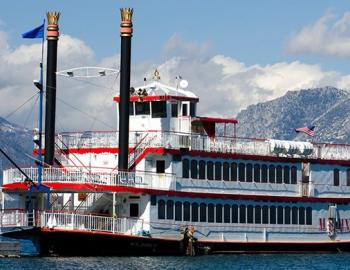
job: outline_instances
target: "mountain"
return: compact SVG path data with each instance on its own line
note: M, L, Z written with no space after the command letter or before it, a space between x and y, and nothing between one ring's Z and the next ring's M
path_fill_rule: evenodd
M315 125L316 136L312 140L319 142L350 143L350 96L349 92L332 87L322 87L324 88L305 89L297 91L289 91L282 97L269 101L252 105L238 113L237 118L239 122L237 126L237 135L243 137L251 137L268 138L292 140L310 140L311 138L306 135L295 133L294 128L310 125Z

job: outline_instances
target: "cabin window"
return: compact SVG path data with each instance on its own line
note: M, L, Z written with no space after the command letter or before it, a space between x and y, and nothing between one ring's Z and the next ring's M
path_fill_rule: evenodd
M182 116L188 116L188 104L184 103L182 105Z
M334 169L334 186L339 186L339 169Z
M283 182L282 175L282 166L278 165L276 169L276 183L281 183Z
M268 179L267 181L268 177L268 173L267 164L266 166L265 164L261 166L261 175L262 173L261 178L261 182L263 183L267 183Z
M277 224L283 224L284 215L283 214L283 208L282 206L278 206L277 209Z
M192 217L191 221L194 222L198 222L198 212L199 206L198 208L198 203L192 203L192 210L191 208Z
M164 200L160 200L158 203L158 219L165 219L165 202Z
M308 225L312 225L312 209L311 207L307 207L306 210L306 224Z
M134 103L133 102L129 102L129 115L134 115Z
M305 223L305 209L304 207L300 207L299 210L299 223L300 225L304 225Z
M208 221L209 223L213 223L214 221L214 204L208 204Z
M207 179L209 180L213 180L213 175L214 177L213 173L214 175L213 168L213 163L212 161L208 161L207 164Z
M198 177L198 173L197 160L191 160L191 178L193 179L197 179Z
M269 182L271 183L275 183L275 167L274 165L270 165L269 168Z
M167 117L166 102L167 101L153 101L152 104L152 118L165 118Z
M196 105L195 107L195 103L190 103L190 115L191 117L195 117L196 114L195 109Z
M184 159L182 162L182 172L183 178L189 178L189 161L188 159Z
M285 184L289 184L290 182L290 171L289 166L284 166L284 182Z
M261 206L257 205L256 204L254 211L255 209L254 213L255 211L255 223L257 224L261 224Z
M237 181L237 164L235 163L231 163L231 181Z
M238 169L239 173L238 174L240 183L241 182L245 182L245 164L243 163L239 163Z
M232 223L238 223L238 205L232 205Z
M167 219L172 220L174 219L174 202L172 200L168 200L167 203Z
M139 215L139 204L137 203L130 203L130 217L138 217Z
M242 223L246 223L246 206L244 205L240 205L239 210L239 222Z
M178 104L176 103L172 103L171 106L171 117L178 117Z
M347 169L346 173L347 177L347 186L350 186L350 169Z
M149 115L150 113L150 103L148 102L135 102L135 114L138 115Z
M254 207L252 205L248 205L247 208L247 223L251 223L250 224L254 222Z
M276 224L276 207L274 206L270 206L270 224Z
M297 182L297 168L294 166L292 166L291 169L291 184L296 184Z
M221 167L222 167L221 162L215 162L215 180L221 180L222 176Z
M255 164L254 167L254 182L260 182L260 166L259 164Z
M206 172L206 165L205 161L201 160L199 162L199 179L205 179L206 177L205 170Z
M206 204L202 203L200 205L200 222L206 222L207 218L207 211L206 213L207 209Z
M284 213L285 214L284 221L285 224L290 224L291 218L291 208L287 206L286 208L285 206L285 210Z
M186 221L190 221L190 203L188 202L184 202L183 207L183 220Z
M151 199L150 197L151 201L151 205L153 206L157 205L157 196L155 195L151 195Z
M298 224L298 208L296 207L292 207L292 224Z
M268 224L269 222L269 215L268 210L269 210L268 206L263 206L262 209L262 223L264 224Z
M165 160L156 160L156 172L159 173L165 173Z
M221 204L217 204L216 207L216 223L222 223L222 206Z
M224 223L230 223L231 219L230 221L230 214L231 210L230 205L226 204L224 206Z
M246 166L246 182L252 182L253 178L253 168L252 164L248 163Z
M182 221L182 203L180 202L176 202L175 205L175 220L178 221Z
M223 179L224 181L228 181L230 180L229 177L229 172L230 168L229 167L229 163L225 162L223 164Z

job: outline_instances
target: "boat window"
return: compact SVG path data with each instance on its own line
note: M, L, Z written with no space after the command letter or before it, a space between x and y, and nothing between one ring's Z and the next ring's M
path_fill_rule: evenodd
M159 173L165 173L165 160L156 160L156 172Z
M165 219L165 201L163 200L159 200L158 203L158 219Z
M292 207L292 224L298 224L298 208L296 207Z
M133 102L129 102L129 115L134 115L134 103Z
M150 113L150 103L148 102L135 102L135 114L138 115L149 115Z
M207 218L207 209L206 204L202 203L200 205L200 222L206 222Z
M269 222L269 215L268 210L269 210L268 206L263 206L262 209L262 223L264 224L268 224Z
M176 202L175 205L175 220L178 221L182 221L182 203L180 202Z
M190 103L190 115L191 117L195 117L195 103Z
M261 167L261 172L262 170L261 175L262 173L261 178L261 182L263 183L267 183L268 175L267 165L263 164Z
M150 197L151 201L151 205L153 206L157 205L157 196L155 195L151 195L151 199Z
M231 181L237 181L237 164L233 162L232 164L231 162Z
M215 162L215 180L221 180L222 176L221 167L222 167L221 162Z
M166 118L167 116L167 111L166 101L152 101L152 118Z
M232 205L232 223L238 223L238 205Z
M275 183L275 167L274 165L270 165L269 168L269 183Z
M283 182L282 175L282 166L278 165L276 169L276 183L281 183Z
M253 221L257 224L261 224L261 206L257 205L256 205L254 210L255 214L255 221Z
M231 210L230 205L226 204L224 206L224 223L229 223L231 222L230 218L230 214Z
M192 203L192 210L191 208L192 217L191 221L194 222L198 222L198 203Z
M187 159L183 159L182 164L182 174L183 178L189 178L189 160Z
M178 104L176 103L172 103L171 106L171 117L178 117Z
M222 223L222 206L221 204L217 204L216 207L216 223Z
M190 221L190 203L188 202L184 202L183 207L183 220L186 221Z
M270 214L270 224L276 224L276 207L274 206L270 206L270 212L269 210Z
M238 177L239 175L239 181L241 182L245 182L245 164L243 163L239 163L238 169L239 171Z
M174 218L174 202L172 200L168 200L167 203L167 219L173 220Z
M312 225L312 209L311 207L307 207L306 210L306 224L308 225Z
M289 184L290 182L290 171L289 166L284 166L284 182L285 184Z
M206 169L206 165L205 161L201 160L199 162L199 179L205 179L206 177L205 173Z
M228 181L230 180L229 177L229 172L230 168L229 167L229 163L225 162L223 164L223 179L224 181Z
M197 160L191 160L191 178L193 179L197 179L198 177L198 173Z
M291 218L291 208L289 206L285 207L284 215L285 213L284 219L284 223L286 224L290 224Z
M278 206L277 209L277 224L283 224L284 217L283 208L282 206Z
M247 208L247 223L253 223L254 221L254 209L252 205L248 205Z
M138 217L139 215L139 204L137 203L130 203L130 217Z
M184 103L182 103L182 116L188 116L188 104Z
M291 169L291 184L296 184L297 182L297 168L294 166L292 166Z
M259 164L255 164L254 167L254 182L260 182L260 166Z
M347 176L347 186L350 186L350 169L347 169L347 174L346 172Z
M253 178L252 180L253 176L253 168L252 164L248 163L246 166L246 182L252 182Z
M339 186L339 169L334 169L334 186Z
M241 223L246 223L246 206L244 205L240 205L239 210L239 218L240 216L239 221Z
M207 164L207 179L209 180L213 180L213 173L214 175L213 168L213 163L212 161L208 161Z
M305 209L304 207L300 207L299 210L299 223L300 225L304 225L305 223Z
M208 204L208 221L209 223L213 223L214 221L214 204Z

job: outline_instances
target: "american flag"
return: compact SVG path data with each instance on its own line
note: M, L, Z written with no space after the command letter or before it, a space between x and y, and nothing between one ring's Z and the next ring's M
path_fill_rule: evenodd
M315 136L315 134L314 130L315 126L307 126L305 127L297 128L294 130L298 133L301 132L306 134L310 136Z

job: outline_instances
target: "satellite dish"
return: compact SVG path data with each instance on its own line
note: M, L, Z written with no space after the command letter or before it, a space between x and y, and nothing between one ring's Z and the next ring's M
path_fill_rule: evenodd
M186 80L181 80L180 82L180 86L182 89L186 89L188 86L188 81Z

